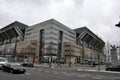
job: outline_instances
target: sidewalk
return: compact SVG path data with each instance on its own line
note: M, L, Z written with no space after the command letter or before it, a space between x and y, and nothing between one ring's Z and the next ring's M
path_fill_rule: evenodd
M59 64L61 65L55 64L51 64L51 67L50 66L48 63L44 63L40 64L34 64L35 67L46 67L51 68L65 70L72 70L85 71L98 71L99 68L97 67L99 66L91 67L89 65L85 65L77 64L78 65L74 64L72 64L69 68L69 65L67 64ZM104 65L100 65L100 71L105 71L105 66Z
M60 70L71 71L80 71L93 72L98 72L109 73L113 73L120 74L120 72L110 71L106 71L105 69L105 65L100 65L100 69L99 71L98 66L94 67L91 67L87 65L71 65L71 66L70 68L68 64L66 64L59 66L55 64L52 64L52 66L50 68L49 64L35 64L33 65L38 68L42 67L55 69L53 70L58 70L62 71Z

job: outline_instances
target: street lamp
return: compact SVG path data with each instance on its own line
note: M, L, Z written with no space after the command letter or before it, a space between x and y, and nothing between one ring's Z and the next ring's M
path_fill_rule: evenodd
M71 67L71 44L69 42L69 67Z
M98 60L98 71L100 71L100 50L99 52L100 48L99 47L97 51L99 53L97 54Z
M117 25L116 23L115 26L120 27L120 21Z

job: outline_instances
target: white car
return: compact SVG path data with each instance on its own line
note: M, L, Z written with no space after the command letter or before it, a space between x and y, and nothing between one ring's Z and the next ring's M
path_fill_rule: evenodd
M0 69L3 67L1 66L5 64L9 62L8 61L6 58L0 57Z

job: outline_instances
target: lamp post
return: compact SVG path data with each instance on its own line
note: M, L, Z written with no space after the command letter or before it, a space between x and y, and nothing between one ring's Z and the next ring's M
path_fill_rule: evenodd
M116 27L120 27L120 20L118 24L115 24ZM120 61L120 56L118 57L119 59ZM118 60L118 62L119 62L119 61Z
M98 50L98 56L97 54L98 58L98 71L100 71L100 50L99 52L100 47Z
M117 24L115 24L116 27L120 27L120 22Z
M69 42L69 67L71 67L71 44Z
M83 39L82 46L82 67L84 64L84 41Z

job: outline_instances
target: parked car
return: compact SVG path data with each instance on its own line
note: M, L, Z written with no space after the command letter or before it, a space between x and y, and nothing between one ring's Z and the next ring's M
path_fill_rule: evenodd
M92 67L96 67L94 66L98 65L98 63L94 61L89 61L88 64Z
M0 57L0 70L2 67L2 65L6 64L8 61L6 58Z
M21 64L21 65L25 67L33 67L34 66L33 62L27 61L26 61Z
M7 63L2 66L2 71L4 71L12 73L25 73L26 71L27 70L18 63Z
M107 71L120 71L120 64L116 64L108 66L106 68Z

